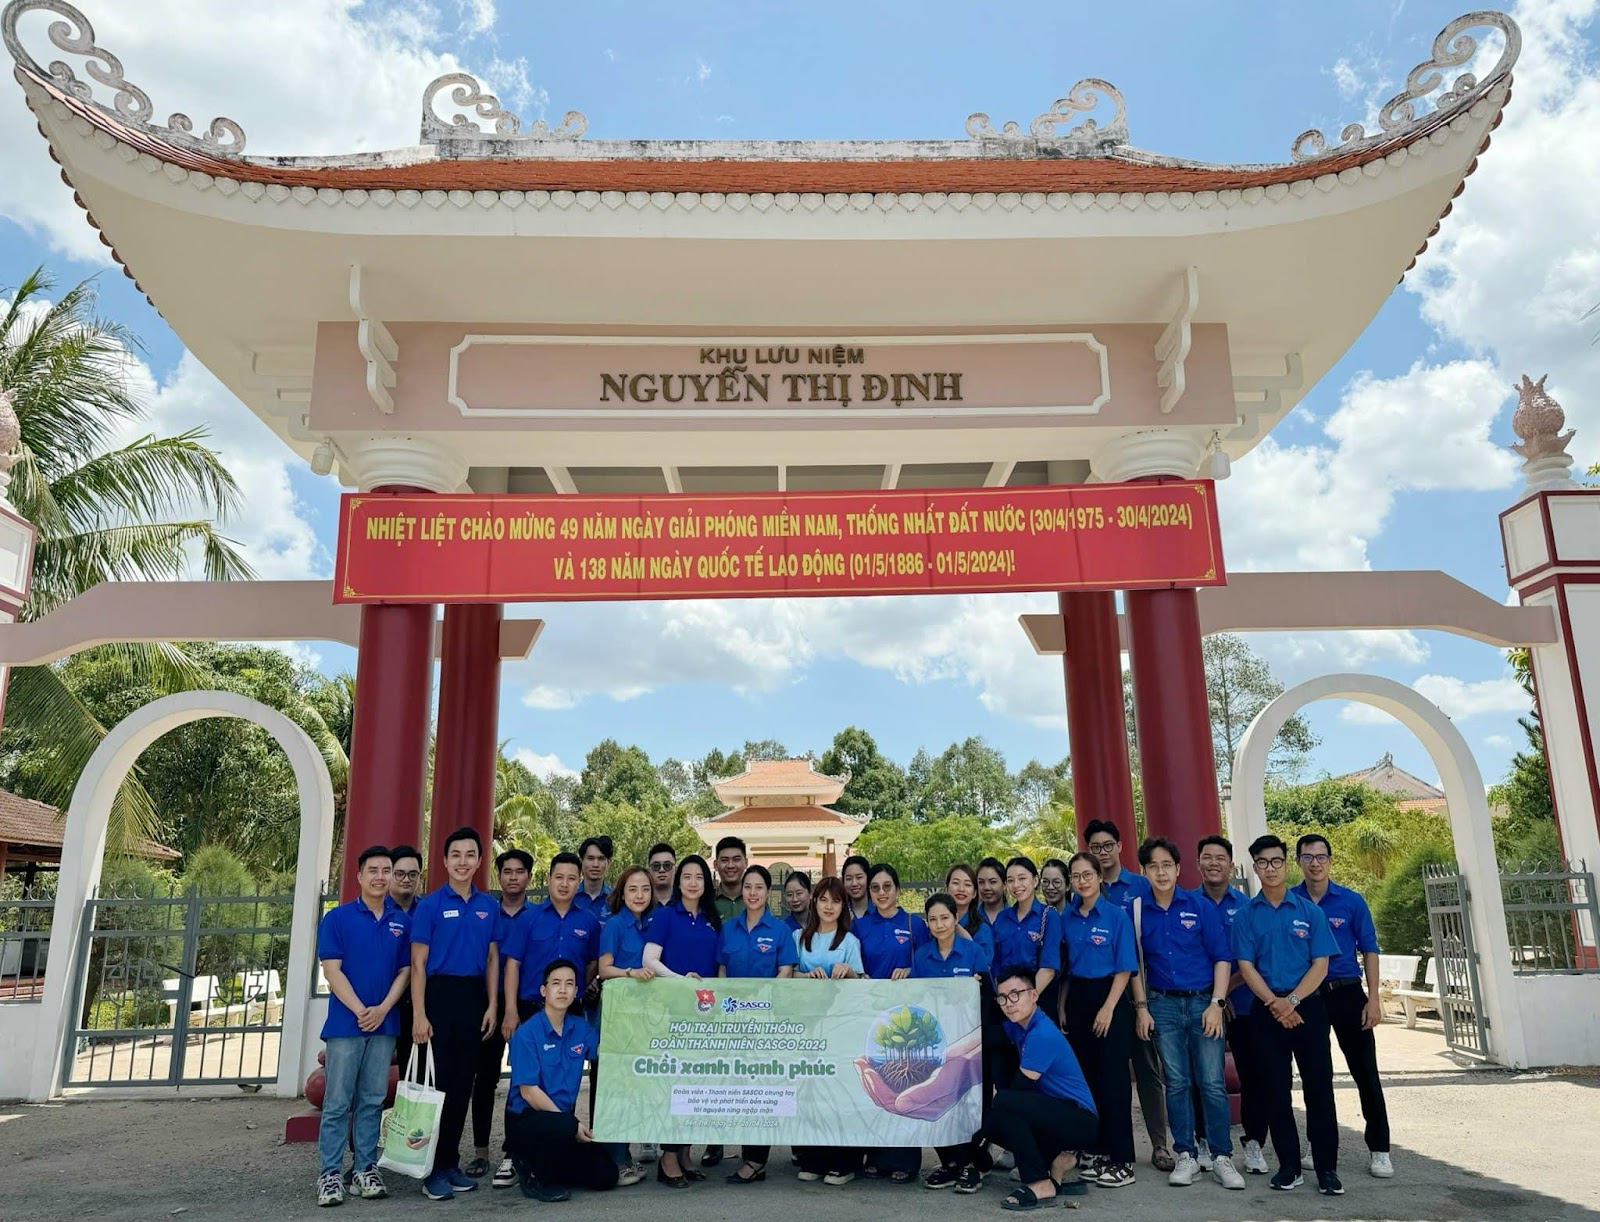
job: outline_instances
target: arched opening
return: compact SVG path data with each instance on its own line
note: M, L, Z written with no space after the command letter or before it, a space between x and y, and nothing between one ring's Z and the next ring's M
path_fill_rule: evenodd
M334 806L332 785L325 763L312 740L282 713L241 694L215 691L184 692L153 701L120 721L94 751L75 790L67 813L60 875L52 923L52 940L60 945L59 968L47 976L38 1030L51 1054L40 1058L31 1068L29 1097L42 1100L60 1092L77 984L74 970L87 902L99 884L112 800L137 759L154 741L181 725L209 717L240 717L266 729L287 755L295 776L300 815L288 967L275 1093L290 1098L298 1093L310 1020L314 964L313 952L322 889L331 862Z
M1461 874L1468 882L1468 899L1480 960L1479 985L1488 1026L1490 1059L1516 1067L1528 1064L1521 1013L1513 995L1513 973L1487 798L1480 771L1463 736L1439 708L1407 686L1387 678L1362 674L1335 674L1312 679L1287 690L1265 707L1247 728L1236 751L1229 813L1230 833L1239 851L1267 831L1264 789L1268 752L1282 725L1305 705L1320 700L1350 700L1387 712L1418 737L1437 768L1446 797L1450 829Z

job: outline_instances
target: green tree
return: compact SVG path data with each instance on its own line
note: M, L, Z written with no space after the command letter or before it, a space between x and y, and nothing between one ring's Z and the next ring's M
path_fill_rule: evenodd
M1032 819L1050 810L1072 806L1072 785L1069 759L1064 758L1056 764L1048 766L1032 759L1015 775L1018 795L1018 814L1025 819Z
M851 815L871 815L876 819L897 819L909 814L906 775L900 767L882 754L873 737L867 731L851 725L837 733L817 764L818 771L829 776L850 776L841 798L833 804L836 809Z
M629 803L638 806L651 799L668 800L667 789L645 752L637 746L621 747L613 738L607 738L589 751L573 797L581 811L598 801Z
M1448 864L1454 861L1453 851L1446 845L1431 842L1416 849L1386 881L1377 899L1373 913L1380 944L1390 954L1429 954L1432 950L1424 883L1424 873L1427 866Z
M986 855L1007 856L1013 847L1012 839L1004 832L971 815L950 815L927 824L901 819L870 822L855 841L852 851L865 856L872 862L886 862L894 866L906 884L942 881L948 865L963 861L974 865Z
M576 830L576 838L602 834L611 836L615 845L610 875L613 880L627 866L644 864L649 847L660 841L670 842L680 856L689 852L705 853L704 846L688 821L683 807L671 804L659 795L650 797L641 805L624 802L599 801L584 809Z
M762 760L771 761L789 759L790 755L786 747L779 741L772 739L765 739L756 741L746 740L741 753L744 761Z
M975 736L951 745L939 756L928 762L926 775L912 795L913 812L918 819L928 822L954 814L971 814L988 823L1011 819L1015 813L1018 801L1017 783L1007 768L1003 754Z
M52 279L40 268L19 284L0 316L0 388L11 397L22 431L8 496L15 509L37 528L31 597L18 618L35 620L103 581L179 578L197 561L206 579L248 578L252 571L220 528L239 505L237 485L198 429L163 439L146 435L124 444L119 438L147 414L129 384L129 354L137 345L127 330L96 316L92 281L79 283L51 304ZM34 779L34 796L64 809L88 758L107 730L72 693L54 665L14 669L6 706L8 729L45 753ZM165 693L194 686L199 675L183 649L171 644L127 644L102 647L120 656L131 677ZM125 783L114 804L107 843L119 850L132 837L161 831L152 801L135 774Z
M1258 713L1285 690L1264 659L1251 650L1240 635L1216 634L1205 638L1202 647L1214 751L1219 782L1231 782L1234 753L1243 734ZM1300 714L1289 717L1274 739L1267 763L1267 777L1294 779L1304 770L1307 757L1320 741Z
M1264 796L1268 821L1290 825L1303 831L1327 830L1363 817L1380 818L1393 814L1399 807L1393 798L1365 784L1326 778L1309 784L1290 786L1269 786Z
M708 789L713 780L730 778L745 771L746 765L744 757L737 752L725 754L719 749L714 748L691 766L691 775L696 785Z
M1526 741L1525 749L1516 753L1503 780L1489 789L1490 804L1504 807L1508 816L1497 829L1497 835L1509 840L1532 834L1539 824L1553 824L1555 817L1545 745L1536 704L1534 713L1518 719ZM1529 651L1525 647L1509 650L1507 657L1516 678L1531 700L1535 699Z

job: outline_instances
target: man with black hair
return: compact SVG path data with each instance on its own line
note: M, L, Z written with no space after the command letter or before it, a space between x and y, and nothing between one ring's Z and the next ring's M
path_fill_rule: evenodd
M419 850L412 845L403 844L391 847L393 867L388 890L389 897L409 919L414 912L418 894L422 884L422 862ZM396 1038L395 1061L403 1074L413 1046L414 1013L411 1000L411 992L408 986L395 1008L399 1021L399 1030Z
M1170 1173L1176 1167L1169 1139L1164 1077L1157 1049L1153 1042L1136 1039L1133 1052L1133 1064L1140 1108L1152 1148L1151 1164L1159 1170ZM1084 827L1084 845L1100 869L1103 894L1132 918L1135 898L1149 904L1150 886L1144 876L1123 866L1120 859L1121 833L1114 821L1095 818Z
M1267 1120L1248 1018L1255 999L1235 967L1230 977L1226 1037L1233 1059L1239 1085L1241 1120L1244 1138L1242 1149L1244 1171L1254 1174L1268 1174L1263 1147L1268 1137ZM1233 848L1231 842L1221 835L1208 835L1197 843L1197 864L1203 886L1195 893L1214 903L1231 938L1231 928L1238 911L1249 898L1233 885Z
M1224 1013L1232 956L1221 918L1212 903L1177 886L1181 857L1177 846L1169 839L1153 836L1140 845L1138 856L1152 890L1148 905L1141 899L1138 929L1147 979L1135 986L1136 1032L1141 1040L1156 1042L1165 1073L1167 1109L1176 1157L1169 1184L1189 1187L1201 1173L1191 1090L1200 1086L1214 1179L1225 1188L1239 1190L1246 1184L1232 1162L1229 1106L1225 1083Z
M1291 1191L1303 1183L1300 1138L1291 1099L1291 1061L1298 1068L1319 1192L1336 1196L1345 1192L1336 1170L1339 1141L1326 1004L1317 990L1326 977L1329 960L1339 949L1320 907L1304 896L1289 891L1286 881L1288 850L1282 839L1269 833L1254 840L1249 849L1262 889L1235 915L1231 937L1237 968L1258 1003L1251 1010L1252 1036L1256 1047L1273 1146L1280 1165L1269 1184L1274 1190Z
M1299 836L1294 850L1304 880L1291 890L1315 903L1326 917L1339 952L1330 958L1327 977L1320 989L1332 1029L1357 1087L1364 1120L1370 1174L1381 1179L1393 1177L1388 1117L1377 1060L1375 1029L1383 1022L1379 992L1379 944L1371 912L1364 898L1357 892L1331 881L1332 849L1324 834L1311 833Z
M498 1011L500 974L496 900L472 885L481 857L481 838L473 828L463 827L449 834L443 846L447 882L417 903L411 927L411 986L416 1044L431 1043L437 1087L445 1093L432 1172L423 1182L424 1195L433 1200L450 1200L457 1191L471 1191L478 1185L460 1168L460 1143L471 1100L481 1040L492 1032Z
M354 1129L350 1193L370 1200L388 1195L377 1165L381 1117L399 1019L394 1008L405 990L410 970L409 921L388 896L392 859L388 848L372 845L358 856L359 896L330 910L318 924L317 953L330 989L327 1016L320 1035L325 1042L325 1088L318 1135L319 1172L317 1205L338 1206L346 1198L341 1171L346 1140Z
M718 877L718 887L714 898L719 914L725 922L743 911L742 887L744 874L748 864L747 848L743 840L734 836L726 836L718 841L715 848L714 866Z
M533 857L524 850L510 849L498 855L495 862L500 891L499 909L497 913L497 942L501 949L501 983L495 1029L481 1042L472 1098L471 1119L474 1142L474 1157L464 1169L468 1176L480 1178L489 1172L488 1151L495 1101L507 1043L503 1030L507 1013L517 1011L515 992L506 988L509 959L504 950L511 945L514 928L530 910L525 898L532 877Z
M511 1088L505 1120L508 1147L523 1195L545 1203L569 1200L569 1184L604 1191L618 1184L619 1167L608 1146L594 1141L591 1131L574 1113L586 1060L598 1056L599 1033L571 1008L582 991L583 967L559 957L543 966L538 992L543 1005L518 1027L511 1041Z
M574 897L574 903L577 908L592 915L602 927L610 914L608 905L611 889L605 880L614 855L614 843L609 835L587 837L580 846L578 854L580 860L581 884Z
M1065 1035L1038 1007L1035 971L1028 966L1006 966L995 972L995 993L1005 1021L1003 1030L1018 1051L1021 1066L1010 1083L997 1090L981 1137L1012 1152L1021 1184L1009 1194L1002 1207L1015 1211L1028 1211L1050 1202L1060 1191L1059 1185L1074 1163L1074 1151L1092 1148L1097 1140L1098 1124L1094 1099Z
M646 858L646 868L650 879L654 901L657 906L665 906L671 902L674 870L676 866L676 852L670 843L658 842L649 849Z

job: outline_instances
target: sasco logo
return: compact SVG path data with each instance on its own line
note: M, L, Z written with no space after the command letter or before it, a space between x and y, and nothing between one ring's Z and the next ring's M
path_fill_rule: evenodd
M1309 937L1309 924L1303 921L1297 920L1293 922L1293 933L1297 938L1305 939Z
M729 997L722 1000L721 1007L724 1013L730 1015L746 1010L769 1010L773 1007L770 1000L750 1001Z
M695 990L697 1010L702 1013L709 1013L716 1007L716 998L714 990L706 989Z

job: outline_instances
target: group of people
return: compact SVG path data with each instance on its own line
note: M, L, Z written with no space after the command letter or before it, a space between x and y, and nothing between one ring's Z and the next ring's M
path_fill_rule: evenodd
M1363 897L1332 882L1329 841L1308 833L1292 849L1304 881L1289 889L1290 847L1270 834L1248 846L1260 891L1249 899L1233 885L1233 845L1210 835L1195 847L1200 888L1179 888L1180 848L1159 836L1138 846L1139 873L1123 866L1121 829L1101 819L1085 827L1086 851L1038 866L1026 856L953 865L919 916L901 906L896 868L851 856L836 877L787 876L778 917L772 910L771 877L735 836L718 842L711 862L661 842L609 884L614 844L601 835L551 859L544 901L528 901L534 859L516 848L495 857L498 898L473 886L483 847L473 829L456 830L444 842L445 883L419 899L421 859L412 846L371 847L359 855L360 894L324 916L317 945L330 990L317 1203L386 1195L377 1166L380 1117L391 1063L428 1044L444 1099L427 1197L442 1201L490 1181L542 1201L565 1200L574 1185L598 1190L637 1183L646 1173L627 1145L598 1143L575 1109L586 1065L596 1075L605 980L665 976L907 980L972 976L982 984L983 1125L968 1141L935 1150L937 1165L922 1175L922 1150L815 1147L792 1151L800 1180L842 1185L861 1175L972 1194L1008 1151L1018 1182L1001 1203L1014 1212L1040 1208L1057 1195L1136 1182L1131 1097L1137 1088L1154 1164L1177 1187L1209 1175L1227 1190L1246 1186L1233 1147L1224 1050L1231 1049L1240 1090L1243 1172L1268 1174L1264 1148L1269 1139L1279 1162L1269 1186L1286 1192L1304 1183L1301 1142L1291 1103L1291 1064L1300 1075L1318 1191L1341 1195L1329 1032L1336 1036L1359 1091L1373 1176L1394 1174L1376 1052L1378 943ZM727 1156L710 1144L695 1165L686 1144L642 1148L661 1185L687 1189ZM771 1148L745 1145L726 1181L742 1187L766 1180ZM511 1069L503 1151L492 1165L489 1146L496 1093L508 1049ZM475 1151L463 1166L459 1148L470 1113Z

